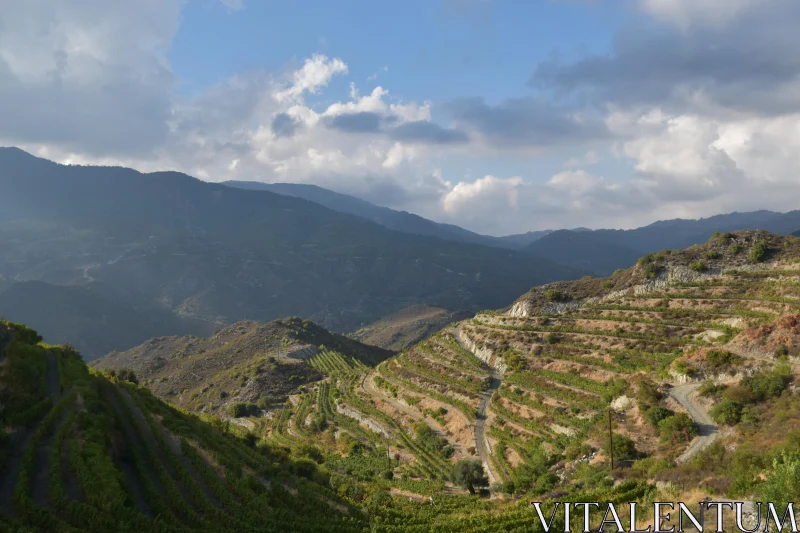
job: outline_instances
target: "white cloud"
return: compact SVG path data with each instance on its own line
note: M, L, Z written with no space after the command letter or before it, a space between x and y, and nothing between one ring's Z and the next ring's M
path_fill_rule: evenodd
M343 74L348 72L348 67L343 61L337 58L331 59L324 55L319 54L315 54L312 58L306 59L303 66L298 70L294 72L291 86L285 90L278 92L275 96L279 101L283 101L291 99L300 99L305 91L315 95L322 88L328 85L328 84L335 74Z
M773 0L641 0L641 6L645 11L659 19L683 28L696 25L718 27L726 25L750 8L762 3L769 2Z

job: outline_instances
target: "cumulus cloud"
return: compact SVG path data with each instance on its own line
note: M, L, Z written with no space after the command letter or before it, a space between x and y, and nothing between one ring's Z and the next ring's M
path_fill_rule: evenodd
M347 73L348 69L347 65L339 58L330 59L326 56L321 54L315 54L312 58L306 59L303 66L293 74L293 82L288 88L275 94L277 100L282 101L293 99L298 99L302 96L304 92L315 94L322 88L327 86L330 81L335 75L340 74Z
M130 165L145 171L175 169L209 180L250 179L312 183L481 232L499 234L555 227L630 227L661 218L705 216L729 210L794 209L800 186L795 170L800 166L800 56L794 53L800 46L800 4L793 0L707 0L634 0L648 23L621 27L608 54L586 56L570 63L555 59L542 62L531 75L531 95L491 103L479 97L442 102L402 101L385 87L370 85L362 92L351 82L349 95L334 94L334 79L346 80L350 69L343 59L317 54L303 60L286 74L257 70L240 73L189 97L175 91L176 79L165 54L178 27L183 0L147 0L122 4L97 0L74 2L0 2L0 143L20 145L43 156L66 162ZM541 154L565 163L563 171L536 174ZM475 161L485 176L474 180L465 168ZM239 1L221 0L229 8L241 7ZM471 7L456 1L452 8Z

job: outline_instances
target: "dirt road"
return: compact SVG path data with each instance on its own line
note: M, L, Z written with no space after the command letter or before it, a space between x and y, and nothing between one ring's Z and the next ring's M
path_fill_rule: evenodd
M703 407L696 403L694 397L695 393L700 386L700 382L675 386L669 390L669 395L688 411L688 413L698 426L698 436L692 441L687 449L675 460L679 464L684 463L692 458L716 440L719 436L719 430Z

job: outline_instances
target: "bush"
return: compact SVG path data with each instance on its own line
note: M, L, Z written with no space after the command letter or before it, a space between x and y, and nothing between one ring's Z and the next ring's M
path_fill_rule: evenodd
M565 295L559 291L554 289L549 289L545 291L545 297L547 301L552 302L562 302L567 299Z
M646 411L645 418L654 426L658 427L661 421L674 415L675 413L669 409L659 406L655 406Z
M698 393L700 396L707 397L715 396L719 393L723 392L727 387L721 384L717 384L712 381L705 381L698 390Z
M679 413L665 418L659 422L660 437L662 442L676 443L689 442L698 434L698 429L696 425L689 415L685 413Z
M544 341L549 344L555 344L560 343L561 339L560 335L550 332L552 333L548 333L544 338Z
M707 266L704 260L700 259L691 263L688 265L690 269L699 272L703 272L707 270Z
M766 241L758 241L753 247L750 252L750 259L754 262L758 263L763 262L766 258L768 250L768 245Z
M717 259L720 255L717 251L713 250L710 250L705 253L705 258L710 260Z
M230 417L234 418L238 418L246 416L248 412L248 404L241 402L236 402L228 407L228 413Z
M635 446L635 442L625 435L614 433L613 436L613 456L615 461L620 460L630 460L638 457L639 453ZM607 455L609 455L610 447L607 435L604 444L604 450Z
M784 357L789 355L789 351L788 347L784 344L782 344L775 348L775 356L778 357Z
M710 370L715 370L737 365L743 361L741 357L730 352L718 350L711 350L706 353L706 362Z
M727 425L731 426L736 424L741 420L742 412L742 405L738 402L730 400L724 400L716 405L709 411L709 413L712 419L719 424Z
M742 252L742 246L738 243L734 243L729 247L729 251L733 254L736 255Z

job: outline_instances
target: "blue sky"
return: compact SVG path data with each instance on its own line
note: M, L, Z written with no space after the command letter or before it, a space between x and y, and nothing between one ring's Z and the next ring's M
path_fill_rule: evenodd
M175 169L212 182L230 179L310 183L492 235L559 227L636 227L659 219L700 217L737 210L791 210L800 191L800 77L800 4L794 0L415 0L406 2L230 0L145 0L123 3L99 0L8 2L0 12L0 144L17 146L64 163L126 165L145 171Z

